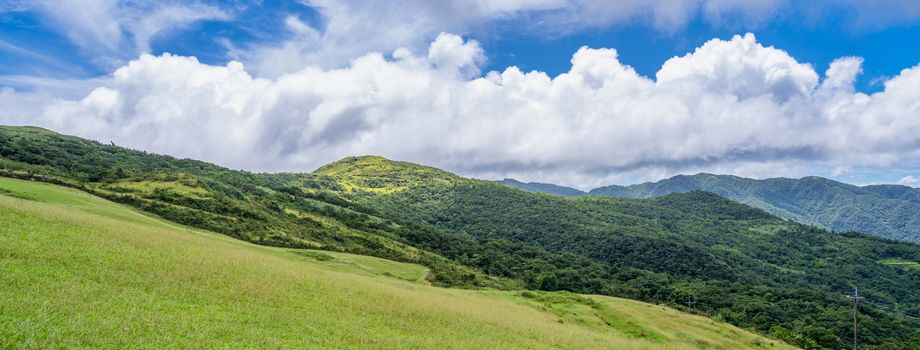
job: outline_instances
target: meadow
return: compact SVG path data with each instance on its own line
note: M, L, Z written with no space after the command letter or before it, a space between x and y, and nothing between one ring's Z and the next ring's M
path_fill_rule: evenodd
M37 182L0 178L0 298L0 348L48 349L63 348L193 348L452 349L487 348L516 349L739 349L752 348L785 349L787 345L705 317L682 313L671 308L624 299L559 292L473 290L441 288L427 284L427 267L352 254L259 246L203 230L190 228L75 190Z

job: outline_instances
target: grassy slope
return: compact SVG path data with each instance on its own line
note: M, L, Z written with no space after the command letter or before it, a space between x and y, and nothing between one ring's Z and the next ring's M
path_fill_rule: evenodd
M249 244L209 232L179 226L81 192L52 185L0 178L0 291L0 348L145 348L290 347L335 348L646 348L786 348L784 344L705 318L683 314L668 308L621 299L564 293L477 291L445 289L425 285L423 275L428 271L420 266L349 254L273 248Z
M420 250L399 239L404 227L355 208L328 190L328 180L305 174L256 174L228 169L203 162L141 152L60 134L39 128L0 126L0 176L35 179L84 189L98 196L133 206L175 222L224 234L263 245L339 251L376 256L398 261L423 264L431 268L428 279L437 285L514 288L518 282L493 278L428 251ZM372 179L375 185L386 187L393 185Z
M912 261L900 259L884 259L879 261L880 263L888 265L902 267L906 269L920 269L920 263Z

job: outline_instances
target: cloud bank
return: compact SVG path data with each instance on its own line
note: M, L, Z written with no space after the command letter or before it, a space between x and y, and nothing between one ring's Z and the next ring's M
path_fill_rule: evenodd
M466 175L491 178L507 176L586 187L620 181L654 179L677 173L703 170L759 177L865 166L888 166L920 160L920 66L909 68L885 82L885 90L869 95L854 91L853 84L863 61L856 57L838 58L823 75L779 49L760 45L752 34L708 41L692 52L666 61L653 79L641 75L619 61L616 49L580 48L572 57L570 70L553 78L540 71L524 72L515 67L476 75L484 54L478 42L442 32L422 54L401 48L389 55L374 53L361 56L342 69L325 69L314 66L273 78L255 78L238 61L222 66L205 65L190 57L145 55L116 70L109 84L78 100L49 99L7 89L0 92L0 123L29 124L126 146L179 156L203 159L231 167L262 171L306 171L348 155L374 154L446 168Z

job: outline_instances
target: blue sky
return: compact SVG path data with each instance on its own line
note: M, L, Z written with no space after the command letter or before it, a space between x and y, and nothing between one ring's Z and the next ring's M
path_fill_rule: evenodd
M794 73L814 100L832 62L843 57L862 57L853 86L854 91L870 94L885 92L885 82L920 63L920 6L917 2L893 0L872 4L847 0L814 2L706 0L631 2L564 1L560 0L477 2L252 1L151 2L146 1L22 2L14 0L0 5L0 87L6 87L9 106L39 106L0 121L41 124L88 137L116 139L145 117L135 108L121 109L117 117L104 117L124 124L102 124L95 130L80 130L48 114L62 101L83 101L93 89L103 88L121 92L117 98L126 97L113 73L148 52L163 61L163 53L196 58L201 68L226 66L230 61L241 61L247 75L277 83L311 66L331 75L334 70L355 70L354 60L371 52L382 52L389 63L400 61L393 51L405 47L432 69L450 65L460 75L444 84L465 83L515 65L525 72L539 71L552 78L573 70L571 60L580 47L616 49L616 61L653 80L666 60L691 53L715 39L727 46L737 34L754 33L757 47L774 47L793 63L811 65L813 72ZM250 146L273 149L274 154L245 153L271 162L249 162L200 152L208 147L191 143L207 140L191 134L124 139L129 146L198 157L245 169L301 171L349 152L369 152L441 166L472 176L491 177L514 176L529 180L558 182L583 187L609 182L626 183L697 171L724 172L754 177L820 175L855 183L896 182L918 185L910 180L920 176L920 142L899 134L900 144L848 150L832 141L831 134L823 144L771 144L776 135L750 133L747 139L713 143L693 152L681 150L698 146L695 137L716 140L722 136L705 131L687 136L687 143L664 143L645 157L614 163L590 157L519 153L491 154L488 148L541 148L531 144L543 130L525 130L522 137L500 128L480 146L459 144L427 153L429 140L418 140L418 150L385 143L366 143L369 136L393 137L369 125L369 132L348 134L349 141L330 146L326 138L341 132L306 128L280 145L246 139ZM915 125L907 114L894 124L887 114L878 118L889 121L876 135L840 134L853 142L869 142L896 124L909 133ZM450 62L432 56L441 32L459 36L460 42L444 41ZM579 129L557 141L563 149L580 150L575 140L586 132ZM418 120L382 121L368 116L352 125L406 123L405 127L417 127ZM286 122L315 124L316 105L291 107L303 109L304 119ZM282 129L269 116L259 114L258 131ZM465 111L442 110L450 120L462 123ZM787 69L788 64L770 68L775 57L757 65L755 69ZM823 104L791 110L793 114L830 107ZM292 149L319 155L309 162ZM600 150L617 148L620 144L599 142ZM745 87L750 77L729 75ZM565 116L548 115L545 123L556 123ZM654 111L631 110L636 118ZM790 113L790 105L780 104L776 110ZM603 110L586 110L587 114L605 115ZM304 136L318 137L321 148ZM836 118L827 125L834 127L843 122ZM772 57L766 48L759 57ZM194 106L210 111L216 106ZM312 91L325 97L330 91Z
M571 53L581 46L617 48L621 53L621 60L645 76L653 76L665 60L674 56L683 55L713 38L729 38L737 33L754 32L761 43L781 48L801 61L813 64L818 71L824 71L834 59L846 56L859 56L864 58L863 75L859 77L857 86L860 91L872 92L880 90L879 80L897 73L920 62L920 25L897 26L881 29L849 30L830 20L811 25L803 25L792 20L779 20L760 26L739 26L723 27L711 25L698 18L678 33L662 33L643 26L631 26L589 30L560 37L544 38L515 33L500 33L496 39L486 40L486 51L490 53L489 69L500 69L513 64L527 70L536 69L556 74L569 70Z
M568 70L572 53L582 46L617 48L621 54L621 61L634 67L642 75L653 76L667 58L684 54L713 38L729 38L733 35L754 32L761 43L782 48L801 61L813 64L818 71L824 71L834 59L845 56L864 57L863 74L856 85L860 91L874 92L881 88L878 82L920 62L920 20L893 24L878 23L853 25L855 15L850 8L818 19L804 19L801 15L783 14L763 23L715 24L697 15L679 29L663 31L644 23L615 24L556 34L547 28L521 32L521 26L531 25L534 18L520 17L500 20L467 28L463 34L481 41L488 56L484 70L501 70L508 66L517 66L524 70L539 70L555 75ZM209 3L233 14L232 18L198 21L159 34L151 40L150 53L157 54L166 52L196 57L204 63L223 64L234 58L222 41L227 40L239 46L278 43L288 38L284 25L285 19L292 15L315 27L323 27L323 15L314 7L299 1L265 1L258 5L232 1ZM85 52L68 39L66 31L50 22L42 11L23 6L19 11L7 11L0 15L0 75L39 75L60 78L87 78L110 74L113 68L95 61L92 53ZM138 52L125 52L124 60L134 58ZM42 60L32 59L38 55L45 56Z

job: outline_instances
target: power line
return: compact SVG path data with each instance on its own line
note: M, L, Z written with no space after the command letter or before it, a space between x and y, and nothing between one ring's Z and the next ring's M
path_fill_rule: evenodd
M857 344L858 334L857 330L858 316L858 304L860 299L863 299L863 297L859 297L858 292L858 287L854 287L854 295L848 295L847 298L853 300L853 349L856 350L857 348Z

